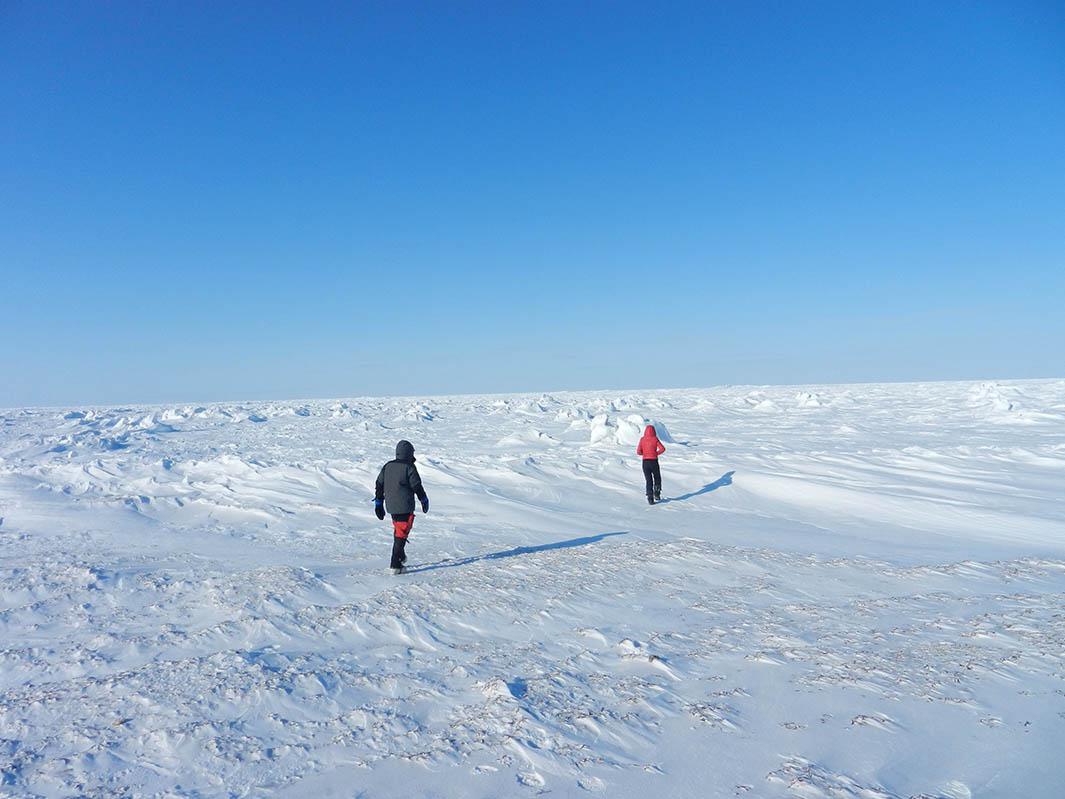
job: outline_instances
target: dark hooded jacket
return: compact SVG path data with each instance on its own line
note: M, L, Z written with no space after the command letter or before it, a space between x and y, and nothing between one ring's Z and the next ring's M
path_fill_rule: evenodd
M384 500L387 512L394 515L409 514L415 511L415 497L424 502L426 497L419 473L415 465L414 448L410 442L402 440L396 445L396 458L384 465L376 481L375 490L375 498Z

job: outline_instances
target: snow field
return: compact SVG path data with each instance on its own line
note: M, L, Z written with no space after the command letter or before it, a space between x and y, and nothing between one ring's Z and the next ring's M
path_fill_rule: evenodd
M570 796L863 797L1057 796L1065 792L1057 757L1065 738L1065 380L1025 382L759 388L257 403L141 408L14 409L0 412L0 795L29 796ZM414 524L408 575L386 574L390 532L372 515L372 480L400 437L413 440L433 510ZM634 443L651 420L666 444L663 504L647 507Z

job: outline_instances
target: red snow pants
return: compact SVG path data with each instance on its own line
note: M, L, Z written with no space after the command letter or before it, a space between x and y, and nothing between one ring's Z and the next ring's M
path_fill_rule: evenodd
M393 515L394 538L407 539L413 526L415 515L411 512L406 519L398 519Z

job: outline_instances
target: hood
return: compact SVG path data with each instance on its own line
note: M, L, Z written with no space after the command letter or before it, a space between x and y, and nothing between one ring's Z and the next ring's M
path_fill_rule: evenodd
M645 438L653 438L657 439L657 433L654 425L649 425L646 426L643 436Z
M409 441L401 440L396 444L396 460L412 463L415 463L414 451L414 447Z

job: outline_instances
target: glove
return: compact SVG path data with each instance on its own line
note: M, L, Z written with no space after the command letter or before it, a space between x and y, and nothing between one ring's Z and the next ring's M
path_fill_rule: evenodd
M426 495L421 501L421 505L423 514L427 514L429 511L429 499Z
M379 499L375 499L375 514L379 520L384 520L385 512L383 500Z

